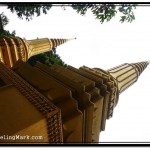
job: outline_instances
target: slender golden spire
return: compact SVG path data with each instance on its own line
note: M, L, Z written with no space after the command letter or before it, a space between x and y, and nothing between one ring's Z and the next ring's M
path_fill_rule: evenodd
M30 57L44 52L50 51L51 49L56 47L70 40L74 40L72 39L52 39L44 38L32 40L26 40L19 37L4 37L0 38L0 61L7 65L7 66L12 67L17 60L20 59L26 62Z
M150 63L147 61L143 61L145 62L132 63L130 64L126 63L110 69L106 71L103 70L99 68L94 68L92 69L83 67L80 69L83 69L90 72L90 73L95 75L101 79L103 84L105 84L107 87L107 91L110 93L107 112L107 118L113 117L112 116L114 107L117 105L119 97L119 94L126 90L129 87L134 83L137 81L139 76L148 65Z
M143 62L134 63L128 64L129 63L123 64L114 68L112 68L108 70L107 70L110 75L115 79L118 84L118 89L120 94L122 92L130 86L135 82L136 82L138 78L140 75L148 65L150 63L147 61L145 61Z

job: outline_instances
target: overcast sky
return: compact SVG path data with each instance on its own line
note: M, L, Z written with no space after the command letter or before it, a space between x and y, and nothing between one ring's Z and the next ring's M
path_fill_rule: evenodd
M4 7L0 7L0 12L4 12L8 16L9 20L9 24L4 28L11 31L16 30L17 35L28 40L37 38L72 38L76 37L77 39L68 42L62 45L57 48L57 52L61 57L64 62L77 68L78 68L84 65L93 68L95 67L104 69L108 69L114 67L123 63L133 63L143 61L149 61L150 59L150 7L139 7L134 11L135 13L136 20L131 23L119 23L119 15L107 23L101 24L89 11L86 16L82 16L78 14L70 8L68 8L64 11L59 7L54 7L49 11L47 15L42 14L40 17L35 17L29 22L24 20L18 19L17 15L12 13ZM106 122L106 127L105 131L100 133L100 142L150 142L150 90L149 86L150 84L150 66L148 66L144 72L140 76L138 81L135 84L120 95L119 102L114 111L114 114L112 118Z

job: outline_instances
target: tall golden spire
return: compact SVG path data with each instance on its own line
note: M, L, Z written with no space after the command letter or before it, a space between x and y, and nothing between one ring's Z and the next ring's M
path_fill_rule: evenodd
M106 71L103 70L99 68L90 69L95 72L94 74L98 75L103 81L103 83L107 86L107 90L110 94L109 98L108 107L107 118L111 118L112 116L114 107L117 105L119 97L119 94L126 90L129 87L138 80L138 78L140 75L148 65L150 63L147 61L142 61L144 62L133 63L129 64L127 63L117 66ZM84 69L86 68L81 68Z
M136 82L138 78L140 75L148 65L150 63L147 61L145 61L143 62L134 63L128 64L129 63L123 64L114 68L112 68L108 70L107 70L110 75L115 79L118 84L118 89L120 94L122 92L130 86L135 82Z
M52 39L44 38L32 40L25 40L19 37L4 37L0 38L0 61L7 65L7 66L12 67L19 58L25 62L32 56L48 51L52 50L51 49L56 47L72 39Z

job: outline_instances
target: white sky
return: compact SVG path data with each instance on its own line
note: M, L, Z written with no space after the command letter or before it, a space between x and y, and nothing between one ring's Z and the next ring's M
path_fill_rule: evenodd
M37 38L72 38L76 37L77 39L68 42L62 45L57 48L57 52L61 57L64 62L77 68L78 68L84 65L92 68L95 67L104 69L108 69L114 67L123 63L132 63L142 61L150 61L150 18L149 20L150 12L150 7L139 7L135 10L135 14L136 20L131 23L123 23L123 24L119 22L119 16L117 16L109 22L101 24L89 11L86 16L82 16L78 14L70 8L66 8L65 12L61 7L54 7L49 11L47 15L42 14L40 17L35 17L29 23L25 20L18 19L17 15L12 13L4 7L0 7L0 12L4 11L5 15L7 15L9 19L9 24L4 28L11 31L15 29L17 35L28 40ZM150 90L149 86L150 82L150 66L148 66L142 74L137 82L120 96L118 104L114 111L114 114L112 118L106 122L106 130L100 134L100 142L150 142Z

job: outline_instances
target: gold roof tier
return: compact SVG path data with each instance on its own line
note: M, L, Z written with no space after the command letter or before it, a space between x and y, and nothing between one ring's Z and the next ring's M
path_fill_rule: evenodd
M25 40L19 37L1 37L0 40L0 61L7 65L8 67L12 67L18 59L20 59L25 62L32 56L45 52L50 51L51 49L56 47L72 39L52 39L44 38L32 40Z

